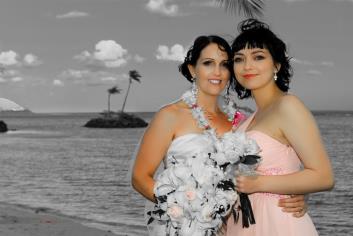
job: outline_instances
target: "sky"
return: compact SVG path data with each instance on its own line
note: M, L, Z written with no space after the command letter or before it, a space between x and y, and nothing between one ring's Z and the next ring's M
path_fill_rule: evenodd
M137 70L141 75L141 83L133 82L126 105L126 111L156 111L162 106L178 99L190 85L178 71L178 67L194 39L200 35L216 34L225 37L230 43L237 33L237 24L246 17L228 13L212 1L206 0L0 0L0 66L4 69L0 76L0 97L7 98L35 112L100 112L107 109L108 89L117 85L121 90L121 94L111 95L111 106L113 110L120 110L128 87L128 71ZM290 92L297 95L312 110L353 110L353 80L351 72L353 68L353 0L265 0L264 21L268 23L274 32L287 43L294 71ZM240 105L254 106L252 100L236 102Z

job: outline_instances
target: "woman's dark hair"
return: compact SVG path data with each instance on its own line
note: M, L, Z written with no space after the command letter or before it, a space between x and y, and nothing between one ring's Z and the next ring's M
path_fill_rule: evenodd
M292 68L289 62L290 59L287 55L287 51L285 43L272 32L267 24L262 22L255 19L248 19L241 22L238 26L238 31L240 34L236 37L231 46L232 50L232 55L241 50L245 48L266 48L270 53L275 63L281 64L280 69L277 73L277 79L275 82L279 89L285 92L287 92L289 88L290 78L292 75ZM237 82L235 77L234 84L232 86L236 91L240 99L247 98L251 96L251 91L245 88Z
M207 47L209 45L213 43L217 44L218 45L220 50L226 52L228 56L228 60L231 60L232 56L231 49L227 41L221 37L214 35L210 35L208 36L200 36L196 38L193 44L188 51L183 63L179 66L179 70L184 77L189 81L192 82L192 76L190 73L188 66L189 65L195 66L198 60L203 49ZM234 74L232 72L232 66L228 63L227 63L230 74ZM230 84L234 83L233 82L232 80L233 76L230 76Z

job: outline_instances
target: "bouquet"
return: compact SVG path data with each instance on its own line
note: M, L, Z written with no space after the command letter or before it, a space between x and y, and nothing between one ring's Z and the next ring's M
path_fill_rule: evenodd
M154 187L154 191L157 202L152 210L147 213L149 217L148 225L156 220L160 224L166 224L166 235L191 236L201 236L216 235L222 226L226 221L226 217L232 212L237 215L232 206L239 200L243 214L255 223L252 215L251 206L246 194L238 194L235 189L236 184L234 175L235 171L239 171L244 174L253 174L256 167L261 158L257 156L259 149L256 142L248 138L244 132L236 131L238 132L228 132L221 138L212 140L214 145L213 152L201 152L191 156L182 160L177 159L172 156L167 157L167 168L158 176ZM215 137L210 134L210 138ZM244 212L250 210L250 213Z

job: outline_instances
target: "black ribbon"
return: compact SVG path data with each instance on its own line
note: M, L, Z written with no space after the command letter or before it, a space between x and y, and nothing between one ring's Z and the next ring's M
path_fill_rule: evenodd
M248 228L251 224L255 224L255 218L252 209L251 203L249 199L248 194L244 193L239 193L240 207L240 209L242 213L242 220L243 228ZM253 165L259 162L260 157L256 155L246 155L242 157L241 157L239 161L241 163L247 165ZM237 222L239 218L239 213L233 210L233 214L235 222Z
M252 209L251 203L246 193L239 193L240 203L240 209L242 213L242 220L243 228L248 228L250 224L255 224L255 218Z

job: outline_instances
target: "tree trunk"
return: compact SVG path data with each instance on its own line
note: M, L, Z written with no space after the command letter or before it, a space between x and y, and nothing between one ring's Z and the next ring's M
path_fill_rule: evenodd
M108 112L107 116L110 117L110 98L111 94L109 92L108 95Z
M124 112L124 110L126 103L128 95L132 81L130 77L129 82L129 84L126 95L124 101L121 112Z

